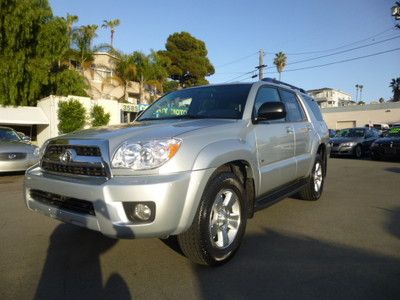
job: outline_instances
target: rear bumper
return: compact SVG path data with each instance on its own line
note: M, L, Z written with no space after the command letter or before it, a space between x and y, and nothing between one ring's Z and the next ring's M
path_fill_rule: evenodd
M186 230L191 224L203 191L208 179L214 170L210 169L165 175L149 176L128 176L114 177L104 182L95 178L73 178L50 175L43 173L39 167L34 167L27 171L25 178L25 198L26 204L29 209L63 221L101 232L108 237L119 238L160 237L177 234ZM38 190L58 195L87 201L92 203L95 215L86 214L61 208L32 199L31 190ZM155 203L155 219L149 223L136 224L129 219L123 205L124 202L146 202Z

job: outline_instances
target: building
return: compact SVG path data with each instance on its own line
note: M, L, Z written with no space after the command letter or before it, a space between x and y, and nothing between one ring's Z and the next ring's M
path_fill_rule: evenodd
M90 86L90 90L87 92L92 99L103 99L126 100L130 103L134 104L143 103L150 104L154 99L160 97L152 87L145 84L142 89L144 89L142 99L140 99L140 84L137 82L130 81L126 88L126 98L124 88L118 80L105 80L108 78L113 78L115 75L115 63L118 58L107 52L96 52L93 56L93 61L91 67L83 71L83 74Z
M59 135L58 126L58 106L61 101L66 101L73 99L80 101L86 110L88 115L94 105L99 105L103 107L106 112L110 113L110 120L109 125L114 125L131 122L133 121L139 111L143 110L149 105L143 104L122 103L114 99L92 99L88 97L68 96L69 97L59 96L49 96L38 101L37 107L0 107L0 126L6 126L11 127L18 131L22 132L26 135L31 137L32 141L39 146L43 144L47 139L55 137ZM88 123L85 128L91 127Z
M370 124L396 124L400 123L400 102L386 102L388 103L383 103L349 106L345 107L325 108L321 110L327 124L330 129L340 129L356 127L363 127Z
M317 101L321 108L334 107L340 107L345 106L354 105L355 103L352 99L351 95L342 91L331 88L323 88L319 89L316 89L307 91L307 93L311 96Z

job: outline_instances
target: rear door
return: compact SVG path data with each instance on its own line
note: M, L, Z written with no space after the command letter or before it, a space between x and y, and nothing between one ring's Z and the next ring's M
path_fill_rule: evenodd
M294 158L294 131L293 126L284 119L279 120L258 122L254 126L257 148L260 177L260 184L259 195L264 194L293 180L296 174L296 162ZM277 88L270 86L262 86L258 91L254 106L254 114L264 102L274 102L281 101L279 93Z
M293 126L294 134L294 154L296 161L297 166L296 171L296 178L300 178L306 176L309 171L312 160L312 155L311 155L313 128L311 122L307 118L305 113L295 93L284 89L279 89L282 102L285 104L287 112L287 121Z

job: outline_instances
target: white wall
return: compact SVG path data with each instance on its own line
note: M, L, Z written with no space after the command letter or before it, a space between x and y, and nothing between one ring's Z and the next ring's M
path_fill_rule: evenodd
M61 101L68 101L72 99L75 99L80 101L86 110L87 116L87 120L90 121L90 111L94 105L99 105L103 107L106 113L110 113L110 120L109 125L120 124L121 110L120 108L121 104L117 100L101 99L93 100L87 97L80 97L71 95L67 97L61 96L50 96L43 99L38 102L37 106L41 108L46 116L48 117L50 125L48 126L38 126L38 133L37 137L38 145L42 145L47 139L58 136L59 135L58 126L59 122L58 117L58 106ZM87 124L84 128L89 128L91 124Z

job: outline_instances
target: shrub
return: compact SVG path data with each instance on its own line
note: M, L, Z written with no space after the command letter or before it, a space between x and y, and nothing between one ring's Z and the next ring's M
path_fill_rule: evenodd
M59 103L58 112L58 117L59 121L58 128L61 133L67 133L82 129L85 125L86 115L86 111L82 104L76 99L72 99L68 101L64 101Z
M105 112L102 106L98 105L94 105L90 113L91 120L91 124L93 127L102 126L108 125L108 124L110 120L110 113L105 113Z

